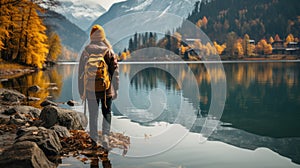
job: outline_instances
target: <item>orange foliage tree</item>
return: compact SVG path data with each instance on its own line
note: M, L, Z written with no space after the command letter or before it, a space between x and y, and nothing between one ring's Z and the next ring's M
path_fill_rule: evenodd
M49 47L47 43L48 38L46 34L46 28L39 15L38 12L44 12L40 5L42 4L55 2L55 0L41 1L43 0L0 0L0 49L1 52L0 56L1 58L11 62L17 62L23 64L25 64L39 68L42 68L47 56L49 51Z
M221 55L226 48L226 44L219 45L216 41L213 42L215 49L216 47L217 54L220 55Z
M256 49L259 53L264 54L268 54L266 55L272 54L272 45L267 43L266 39L263 39L259 41L256 47Z

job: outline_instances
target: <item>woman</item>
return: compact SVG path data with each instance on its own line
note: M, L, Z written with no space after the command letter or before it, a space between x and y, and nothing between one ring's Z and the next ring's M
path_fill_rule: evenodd
M84 49L81 55L79 65L79 73L78 82L79 92L83 100L87 99L88 104L89 116L90 136L93 141L94 146L98 140L98 124L99 104L101 101L102 112L103 116L102 127L102 144L104 147L108 147L108 137L110 133L111 117L111 110L112 100L117 97L117 93L119 81L118 66L117 58L113 51L112 47L107 39L103 28L99 25L94 25L91 30L90 35L90 42ZM106 91L91 91L91 89L87 90L84 85L84 77L86 69L85 66L88 60L91 55L96 55L102 54L104 55L104 59L108 67L108 71L111 79L110 85Z

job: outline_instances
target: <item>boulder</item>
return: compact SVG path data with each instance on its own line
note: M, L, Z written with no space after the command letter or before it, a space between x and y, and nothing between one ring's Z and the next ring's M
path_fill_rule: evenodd
M58 121L59 125L61 125L66 127L70 130L84 130L86 127L88 122L86 116L82 113L71 110L65 109L60 109L60 112L58 114Z
M58 136L54 130L50 130L43 127L36 127L35 126L31 127L25 128L18 130L17 135L15 142L21 142L28 141L35 142L43 151L46 155L47 156L55 156L59 155L62 148L60 141Z
M24 142L19 142L15 143L12 147L5 150L0 157L0 167L24 168L24 167L29 168L55 168L56 166L55 164L49 161L43 152L36 144L36 143L28 141L22 141Z
M58 111L59 111L57 107L51 106L47 106L43 108L39 117L43 124L42 124L45 128L49 128L53 126L57 123L58 123Z
M13 124L19 125L23 125L28 122L33 122L34 119L39 117L40 113L41 113L39 109L29 106L14 106L4 111L3 114L8 115L10 115L10 123Z
M56 124L58 124L65 127L70 130L82 130L86 128L87 124L87 120L86 116L82 113L67 109L63 109L58 107L52 106L47 106L46 108L45 106L41 113L39 118L42 120L43 124L44 127L49 128L55 125Z
M66 127L58 125L54 125L54 126L50 128L55 131L57 135L61 138L67 138L71 137L71 135L69 131Z
M40 116L41 110L33 107L31 106L14 106L4 111L3 114L10 115L17 114L15 113L23 114L27 116L30 116L32 118L38 118Z
M2 98L2 100L7 102L14 103L23 101L26 97L25 95L19 92L14 90L10 90L1 88L0 90L0 94Z

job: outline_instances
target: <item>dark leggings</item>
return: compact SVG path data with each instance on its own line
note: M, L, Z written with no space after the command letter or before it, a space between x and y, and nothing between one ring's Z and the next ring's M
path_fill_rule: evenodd
M106 100L106 107L105 104L104 99L88 99L89 118L90 135L93 140L96 141L98 140L98 123L99 105L99 101L101 100L102 113L103 117L102 126L102 135L109 135L110 131L111 119L111 109L112 99L111 97L107 97Z

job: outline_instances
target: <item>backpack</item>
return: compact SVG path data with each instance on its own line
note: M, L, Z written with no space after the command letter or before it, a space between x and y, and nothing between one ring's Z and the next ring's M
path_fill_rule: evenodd
M84 70L84 92L87 91L102 92L108 90L110 86L111 80L111 78L108 70L108 66L105 61L104 56L105 56L107 52L103 53L105 54L90 54L86 63Z

